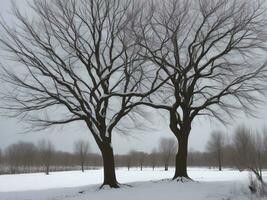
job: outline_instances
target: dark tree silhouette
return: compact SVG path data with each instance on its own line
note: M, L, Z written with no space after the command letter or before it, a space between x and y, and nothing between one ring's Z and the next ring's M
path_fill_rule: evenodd
M192 127L192 122L200 116L213 117L223 122L227 122L226 115L234 116L234 110L241 110L250 113L259 102L265 86L266 76L266 64L264 60L266 47L266 21L263 16L265 12L263 1L251 0L195 0L191 1L183 0L165 0L161 1L150 1L143 8L145 14L138 16L132 26L132 36L135 37L142 49L138 54L149 60L156 66L164 71L160 77L171 77L169 81L158 91L156 96L151 98L145 105L158 109L166 109L169 113L169 127L177 139L179 148L176 157L176 167L173 179L180 180L180 177L188 178L187 169L188 140Z
M68 1L62 0L34 0L30 7L34 13L30 16L25 16L14 6L13 11L17 24L16 28L9 26L5 21L1 20L1 45L9 62L4 64L2 79L5 85L2 98L5 104L1 106L9 116L29 121L33 130L41 130L56 125L62 125L73 122L84 122L87 126L102 154L104 170L104 181L102 186L107 185L114 188L120 187L116 180L112 142L112 132L122 118L126 117L129 112L134 108L136 102L142 101L163 84L157 82L161 69L155 69L144 62L137 53L140 49L131 38L127 26L139 10L137 5L133 5L133 1L127 0L123 1L117 0L72 0Z

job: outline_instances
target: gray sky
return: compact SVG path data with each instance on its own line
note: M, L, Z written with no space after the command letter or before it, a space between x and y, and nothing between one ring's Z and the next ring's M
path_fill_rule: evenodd
M96 145L87 128L82 123L71 124L61 128L50 129L39 133L30 133L24 134L20 133L23 129L24 125L15 119L8 119L4 117L0 117L0 148L2 149L6 147L10 144L14 143L20 140L25 141L36 142L42 138L50 139L58 150L63 150L72 151L74 142L79 139L90 139L90 143L93 151L98 152ZM132 149L143 151L150 151L157 146L159 138L164 137L173 137L171 132L169 131L167 117L164 119L157 114L151 111L151 116L153 116L151 122L146 123L147 128L144 130L131 130L127 131L127 136L115 133L113 137L113 146L116 153L125 153ZM258 119L254 119L246 117L241 113L237 113L238 118L228 127L223 126L218 122L201 118L194 121L192 132L190 136L189 148L201 151L205 149L206 142L211 131L215 129L222 129L226 131L229 136L233 130L233 127L241 123L244 123L258 129L261 129L267 121L267 104L260 106L258 110L259 115ZM11 0L0 0L0 12L2 17L12 24L12 21L7 11L9 10ZM26 0L17 0L20 7L27 12ZM168 116L168 113L163 113L164 116ZM0 61L2 61L3 57L0 57Z

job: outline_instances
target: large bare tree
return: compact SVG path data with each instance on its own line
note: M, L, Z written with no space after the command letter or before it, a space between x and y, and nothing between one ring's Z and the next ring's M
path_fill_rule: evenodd
M167 110L169 114L169 127L177 139L179 149L176 158L176 168L173 180L182 177L189 178L187 172L188 139L192 128L192 122L200 116L212 117L224 122L228 121L226 116L234 116L233 110L241 110L251 112L252 108L258 103L264 88L266 77L265 51L266 47L266 21L264 17L264 1L252 0L195 0L191 1L183 0L168 0L158 1L154 0L142 7L146 14L139 15L134 22L132 34L136 39L142 49L139 54L152 62L156 66L164 71L161 77L171 76L169 81L159 90L156 97L152 98L145 104L154 108Z
M2 79L6 85L3 94L4 105L1 107L8 110L8 114L13 117L18 117L31 123L34 130L41 130L56 125L62 125L73 122L84 122L90 131L102 154L104 169L104 181L102 186L107 185L115 188L119 187L115 175L114 158L112 144L112 132L122 118L126 116L133 108L136 102L142 101L163 84L157 82L161 69L152 70L151 66L145 64L137 53L140 49L128 35L128 26L138 10L138 5L134 6L134 1L126 0L72 0L68 1L62 0L36 0L29 6L34 13L27 17L14 7L13 11L15 18L16 26L9 25L5 21L1 20L1 44L5 57L10 60L3 67Z

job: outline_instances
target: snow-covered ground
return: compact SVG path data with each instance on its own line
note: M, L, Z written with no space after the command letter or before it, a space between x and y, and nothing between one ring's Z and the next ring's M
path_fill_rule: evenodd
M248 173L229 169L220 172L216 170L201 168L189 168L189 174L196 182L179 183L167 180L165 180L172 177L174 170L164 171L160 168L153 171L150 169L145 169L141 171L137 169L132 169L128 171L122 168L117 170L117 177L119 182L123 184L130 183L131 187L125 186L119 189L105 189L99 190L99 185L102 181L102 170L90 170L83 173L79 171L59 172L52 173L48 176L42 173L32 174L10 175L0 175L0 200L62 200L100 200L104 199L115 200L127 199L128 200L147 200L151 199L156 200L167 199L171 200L175 199L188 200L243 200L256 199L256 197L250 195L248 189ZM267 178L267 172L265 172L265 178ZM85 191L82 193L79 191Z

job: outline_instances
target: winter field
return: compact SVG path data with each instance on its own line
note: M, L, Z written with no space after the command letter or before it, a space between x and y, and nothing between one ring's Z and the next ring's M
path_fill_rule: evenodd
M250 194L248 187L249 174L246 172L241 172L230 169L226 169L221 172L214 169L198 168L189 168L189 175L196 181L183 183L179 182L172 182L167 179L173 176L173 168L166 172L161 169L156 169L153 171L149 168L142 171L138 169L133 169L129 170L122 168L117 170L118 181L122 184L127 184L118 189L113 189L105 188L99 191L99 186L102 181L102 170L89 170L83 173L79 171L60 172L56 172L46 175L42 173L13 175L0 175L0 200L45 200L100 200L104 199L117 200L125 199L130 200L147 200L151 199L156 200L166 199L167 196L169 200L175 199L188 200L238 200L261 199ZM267 173L266 171L263 178L267 179Z

